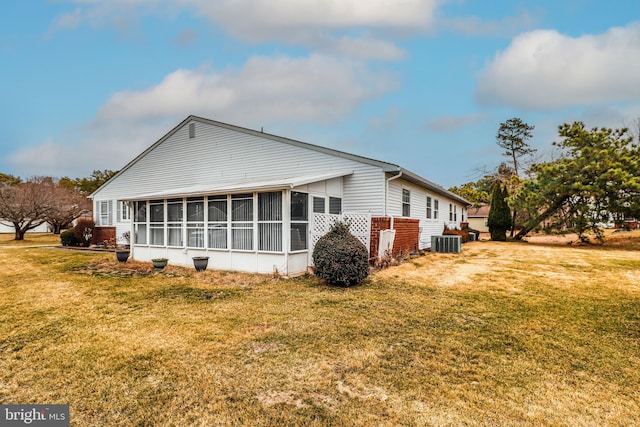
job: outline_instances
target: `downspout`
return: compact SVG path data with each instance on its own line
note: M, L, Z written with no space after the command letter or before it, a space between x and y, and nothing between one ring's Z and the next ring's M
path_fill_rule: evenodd
M382 216L386 217L387 215L389 187L389 182L396 179L400 178L403 174L403 170L400 170L398 174L387 179L385 183L384 200L384 215Z

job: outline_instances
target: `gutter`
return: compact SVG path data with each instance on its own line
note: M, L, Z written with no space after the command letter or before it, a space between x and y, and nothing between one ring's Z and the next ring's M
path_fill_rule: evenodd
M387 179L386 179L385 183L384 194L384 215L382 216L386 217L387 215L388 202L389 186L389 182L396 179L400 178L403 174L403 170L401 168L398 174Z

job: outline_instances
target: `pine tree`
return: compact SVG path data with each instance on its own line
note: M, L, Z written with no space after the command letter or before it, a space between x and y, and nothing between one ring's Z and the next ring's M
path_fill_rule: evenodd
M507 189L499 183L495 183L493 191L490 210L488 220L488 225L492 240L499 241L506 241L506 232L511 226L511 212L507 203L508 193Z

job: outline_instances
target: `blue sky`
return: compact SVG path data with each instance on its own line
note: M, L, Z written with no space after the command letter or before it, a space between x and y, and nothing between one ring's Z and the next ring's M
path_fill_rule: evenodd
M557 137L557 125L578 120L590 127L624 127L640 117L640 1L606 1L585 0L550 1L409 0L13 0L4 5L0 20L0 171L26 178L35 175L83 177L95 169L119 169L190 114L201 116L370 157L395 163L446 187L478 179L483 169L491 169L504 160L494 138L500 123L515 116L536 127L531 143L546 159L554 155L551 144Z

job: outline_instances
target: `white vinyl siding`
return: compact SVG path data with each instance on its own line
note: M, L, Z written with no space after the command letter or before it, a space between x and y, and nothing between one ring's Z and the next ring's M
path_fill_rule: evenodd
M335 194L343 198L342 210L346 212L370 212L374 215L382 215L384 210L384 195L385 175L380 167L304 147L238 131L203 122L196 122L196 137L189 139L189 126L185 125L159 142L129 165L115 178L95 193L96 199L113 199L134 198L142 194L151 194L169 189L203 185L203 177L213 183L258 181L280 177L319 175L337 171L353 171L353 175L346 176L341 182L341 194Z

